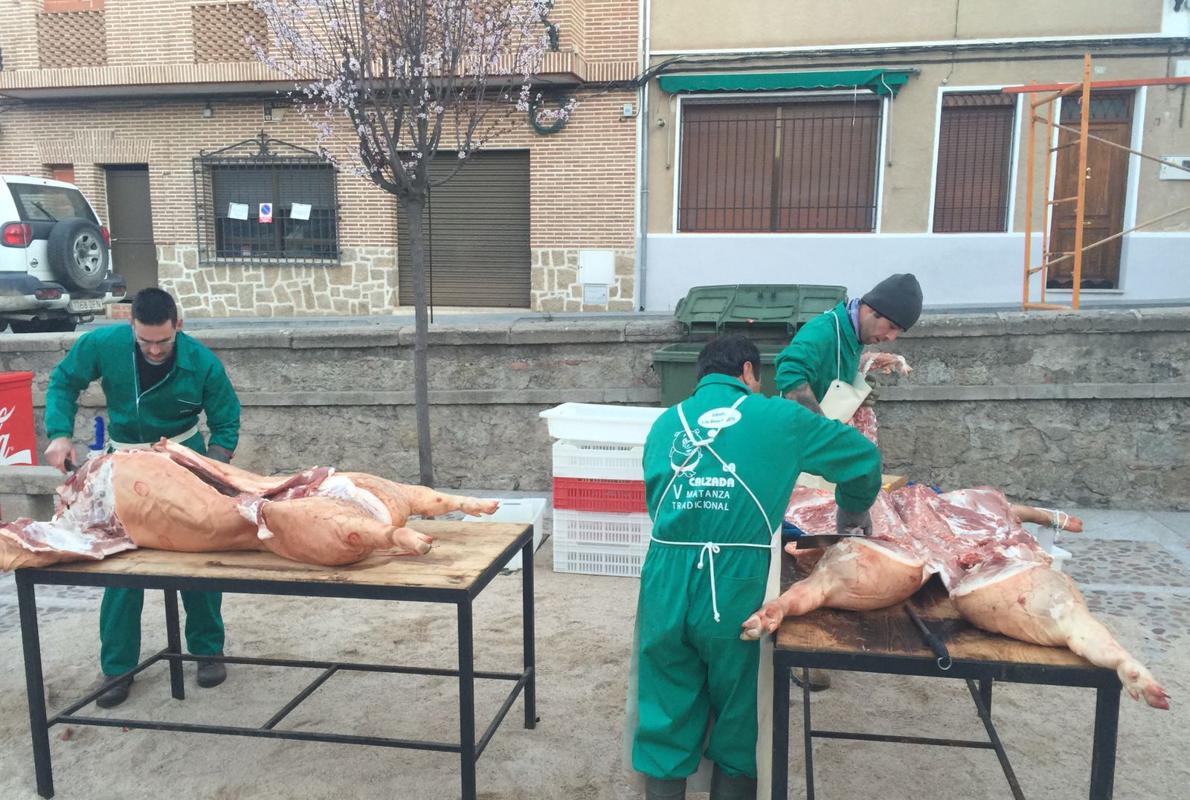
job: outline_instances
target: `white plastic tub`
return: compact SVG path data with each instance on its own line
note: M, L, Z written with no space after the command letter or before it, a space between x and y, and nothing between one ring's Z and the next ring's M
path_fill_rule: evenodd
M459 515L459 520L467 522L521 523L530 523L534 526L533 541L533 549L535 553L542 543L544 530L544 513L547 503L546 499L536 498L500 499L500 506L494 514L483 516ZM522 569L522 554L519 550L507 563L506 568L512 570Z
M550 436L557 439L637 445L642 445L652 425L665 409L659 408L576 403L566 403L543 411L538 415L547 421Z
M552 450L552 475L558 477L631 481L643 481L643 446L600 442L585 442L561 440L554 442Z

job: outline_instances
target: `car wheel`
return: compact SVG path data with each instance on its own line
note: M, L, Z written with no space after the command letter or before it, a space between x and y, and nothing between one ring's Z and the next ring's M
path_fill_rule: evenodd
M98 288L108 273L110 258L108 246L102 235L98 226L88 220L76 217L59 220L51 229L48 241L47 254L51 269L61 282L71 289L94 290Z
M74 332L78 324L71 318L60 318L58 319L21 321L15 320L10 323L14 333Z

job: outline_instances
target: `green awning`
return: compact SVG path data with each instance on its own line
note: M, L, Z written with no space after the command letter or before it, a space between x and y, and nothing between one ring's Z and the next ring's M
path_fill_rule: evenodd
M659 77L660 88L667 93L714 92L751 92L807 90L867 89L881 96L894 96L916 70L871 69L809 72L722 73L710 73L683 75L663 75Z

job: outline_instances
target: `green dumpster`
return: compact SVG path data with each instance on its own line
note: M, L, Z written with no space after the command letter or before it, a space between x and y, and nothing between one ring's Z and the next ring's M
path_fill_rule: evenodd
M792 284L694 286L676 306L675 316L686 332L688 341L665 346L653 353L653 368L660 378L660 405L668 407L688 397L697 383L697 356L708 339L723 333L743 333L756 341L761 357L761 390L768 395L776 394L774 360L799 326L837 304L847 295L844 286Z

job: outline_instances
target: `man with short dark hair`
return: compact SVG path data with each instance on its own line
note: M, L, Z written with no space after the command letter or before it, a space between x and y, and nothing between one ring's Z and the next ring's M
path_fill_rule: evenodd
M797 404L759 394L760 355L754 343L739 335L712 340L698 356L699 383L690 398L662 413L647 435L643 459L647 505L655 526L642 570L637 614L636 695L637 720L633 741L633 767L646 776L647 799L685 798L686 779L698 768L708 724L712 724L704 755L714 762L711 800L754 800L756 795L757 689L759 641L741 641L741 624L763 605L772 553L780 553L781 524L796 478L805 470L836 483L837 529L871 528L868 510L881 486L880 456L874 445L853 428L814 414Z
M133 302L131 325L110 325L82 334L51 375L46 397L45 428L50 441L44 456L47 463L65 472L78 463L72 439L79 395L92 382L99 379L106 399L110 450L148 448L163 436L214 459L229 462L239 439L240 403L219 359L201 343L183 333L176 303L168 293L154 287L140 291ZM118 676L133 669L140 659L140 619L143 602L143 589L110 588L105 591L100 612L101 667L104 677ZM186 638L189 651L196 656L222 655L224 640L220 593L183 591L181 595L186 612ZM198 686L209 687L221 684L227 675L223 662L203 659L198 661ZM101 707L113 707L128 698L132 676L113 684L97 701ZM198 428L199 413L205 413L212 440L206 446Z
M842 301L831 310L811 320L800 328L790 343L775 359L776 385L782 395L798 402L816 413L822 413L820 406L833 383L851 384L856 378L862 346L892 341L918 321L922 307L922 291L916 277L909 273L893 274L879 283L861 298Z

